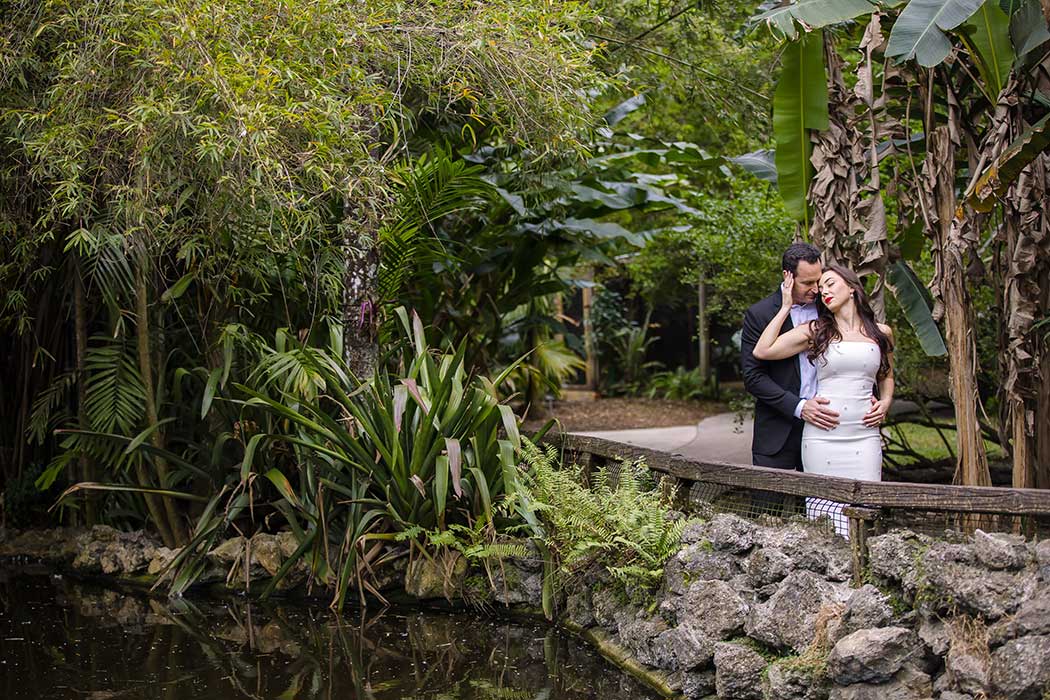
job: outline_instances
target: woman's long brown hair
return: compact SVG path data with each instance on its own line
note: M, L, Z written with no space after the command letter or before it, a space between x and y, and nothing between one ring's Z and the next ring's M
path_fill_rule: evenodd
M879 381L886 377L890 369L889 355L893 348L888 336L879 329L868 297L858 276L852 270L840 265L832 263L824 266L824 272L833 272L839 275L848 286L853 290L854 302L860 318L864 335L877 343L880 350L880 366L876 376ZM812 322L813 334L808 357L814 364L825 355L830 343L843 340L833 314L823 303L823 298L818 294L817 302L818 310L818 318Z

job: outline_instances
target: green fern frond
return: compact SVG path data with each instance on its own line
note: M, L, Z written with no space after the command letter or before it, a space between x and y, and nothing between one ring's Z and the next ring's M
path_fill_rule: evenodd
M668 521L666 499L656 487L650 472L643 462L624 461L614 470L604 466L594 470L590 477L591 489L583 487L576 468L560 468L552 445L543 450L525 443L523 452L526 469L523 486L546 528L548 549L558 555L561 572L570 575L586 570L595 563L605 567L616 579L626 584L648 587L660 581L663 563L679 548L686 521Z

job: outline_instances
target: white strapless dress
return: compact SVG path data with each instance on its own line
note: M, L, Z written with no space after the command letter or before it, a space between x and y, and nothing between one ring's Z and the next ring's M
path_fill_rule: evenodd
M839 425L833 430L825 431L805 423L801 447L804 472L880 482L882 467L882 442L879 428L865 426L861 419L870 410L872 393L881 359L879 345L863 341L838 341L830 344L823 358L816 362L819 395L829 399L828 408L839 413ZM848 523L842 512L843 504L812 498L806 504L807 516L811 518L830 517L838 533L848 537Z

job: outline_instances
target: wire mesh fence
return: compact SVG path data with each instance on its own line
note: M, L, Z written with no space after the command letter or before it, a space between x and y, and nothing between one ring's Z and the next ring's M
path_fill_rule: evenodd
M1030 489L978 488L879 482L877 490L860 491L856 498L829 499L828 495L853 494L842 485L850 480L740 465L709 464L595 438L567 435L553 438L565 451L565 463L579 462L584 473L600 466L606 470L611 484L617 482L620 460L644 460L654 474L654 482L662 480L677 490L676 508L701 514L728 513L768 523L786 521L803 522L849 539L859 525L866 534L878 534L894 528L906 528L919 533L948 539L981 529L987 532L1018 533L1037 538L1050 537L1050 491L1038 492Z

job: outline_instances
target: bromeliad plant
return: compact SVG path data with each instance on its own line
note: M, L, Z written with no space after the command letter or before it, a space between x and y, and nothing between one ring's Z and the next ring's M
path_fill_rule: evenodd
M466 372L463 343L455 352L430 350L419 316L397 309L406 339L368 382L355 379L338 354L302 346L285 348L295 354L297 373L307 366L317 393L311 398L268 376L254 387L237 385L249 398L240 402L247 412L262 410L274 417L281 430L244 437L244 455L237 477L212 499L197 524L192 541L172 563L172 593L181 593L202 571L205 556L230 529L255 529L277 513L287 521L300 545L269 584L268 594L291 568L305 561L314 579L334 589L333 607L341 607L350 588L379 594L371 579L379 567L404 554L394 543L402 532L443 531L454 525L497 527L499 501L517 490L517 464L521 443L516 418L509 407L499 402L495 388L514 367L492 381ZM268 364L271 370L285 366L277 361Z

